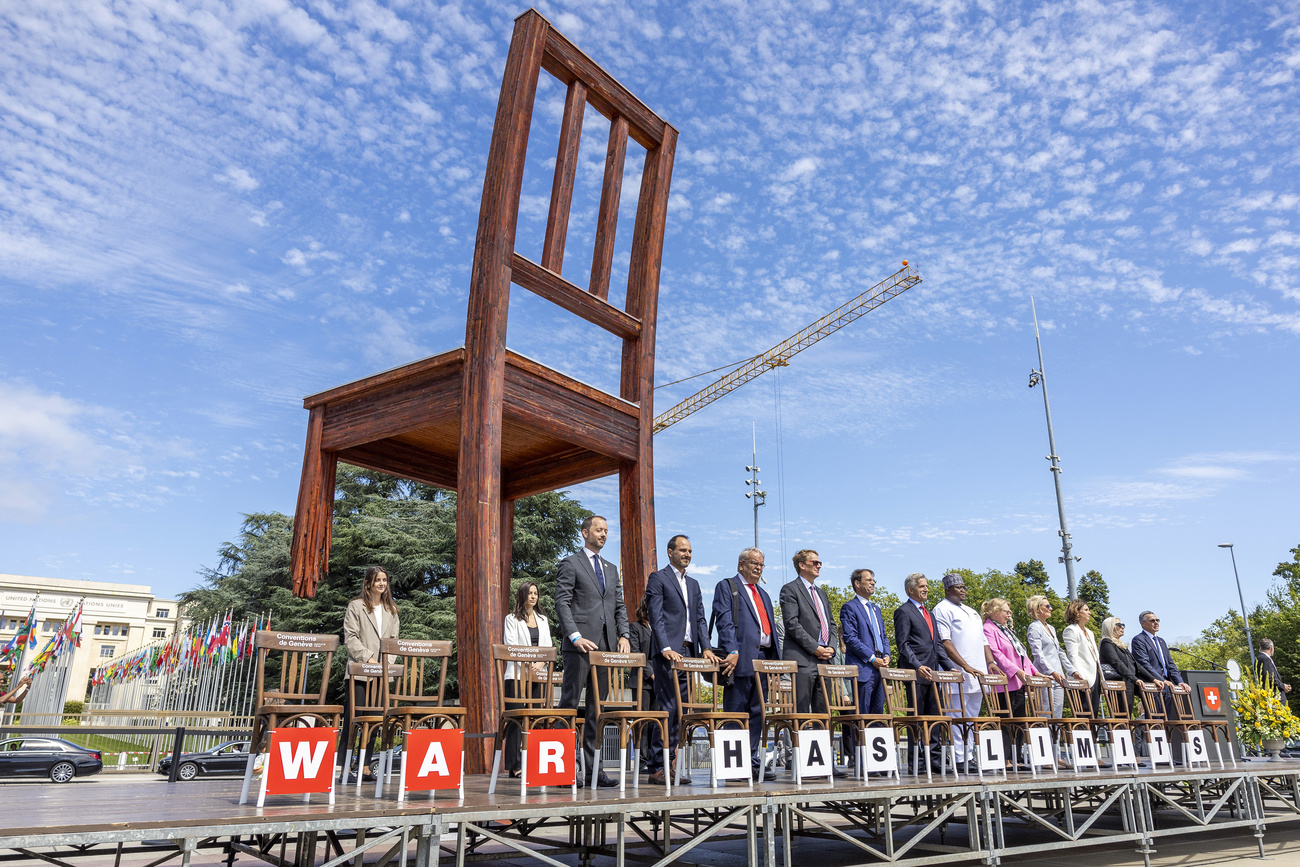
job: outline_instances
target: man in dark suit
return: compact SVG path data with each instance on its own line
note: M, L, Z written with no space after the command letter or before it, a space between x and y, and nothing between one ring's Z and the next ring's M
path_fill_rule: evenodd
M1271 639L1265 638L1260 641L1261 654L1258 661L1261 672L1261 682L1272 686L1277 692L1284 704L1287 700L1287 695L1291 690L1291 685L1282 682L1280 673L1273 659L1275 647Z
M675 765L679 734L677 721L678 708L672 663L684 657L719 661L710 646L700 587L696 580L685 573L693 555L689 537L679 534L669 540L667 548L669 565L649 575L645 592L651 627L656 697L659 708L669 712L668 729L671 762ZM666 781L663 768L650 776L650 782L662 784ZM681 673L680 688L685 689L685 673Z
M792 557L797 577L783 586L779 595L785 630L783 659L798 662L798 672L795 677L797 713L828 713L815 666L830 663L838 644L838 629L832 618L829 600L824 590L815 584L822 564L816 550L802 549Z
M772 781L776 776L770 771L763 775L763 761L759 751L763 724L763 696L754 678L753 659L777 660L779 656L772 603L767 593L759 586L765 563L763 552L756 548L747 548L739 554L737 575L719 582L713 595L713 615L717 630L717 652L723 656L721 672L734 678L734 683L723 691L723 709L728 712L743 712L749 715L751 757L754 779Z
M890 648L881 610L871 599L877 582L871 569L857 569L851 573L850 581L855 594L854 598L843 604L840 610L840 621L845 649L844 663L858 667L857 684L857 705L859 713L882 714L885 702L884 685L879 670L889 666ZM851 758L851 764L856 764L857 759L855 730L847 726L844 730L846 752Z
M1156 634L1160 627L1160 619L1150 610L1139 614L1139 623L1142 629L1131 641L1130 650L1134 659L1163 681L1164 688L1163 697L1166 713L1170 719L1178 719L1170 687L1184 682L1170 654L1166 642ZM1181 742L1171 734L1169 739L1174 761L1181 765Z
M615 564L601 557L599 553L608 536L607 520L600 516L590 516L580 525L585 547L559 563L554 602L563 644L564 667L560 706L578 710L580 697L590 678L587 653L593 650L630 652L629 627L622 587ZM581 787L595 764L600 733L594 724L584 726L583 748L586 771L577 778ZM595 695L587 688L583 711L584 717L591 724L595 718ZM618 784L601 771L598 778L599 787L612 787Z
M919 715L937 715L939 711L936 697L928 682L930 674L936 670L951 670L954 666L944 650L932 615L925 605L928 595L928 580L923 573L911 573L906 577L904 587L908 599L897 608L894 615L896 660L899 667L917 671L916 707ZM936 750L940 743L937 727L931 737L931 761L937 766L938 758Z

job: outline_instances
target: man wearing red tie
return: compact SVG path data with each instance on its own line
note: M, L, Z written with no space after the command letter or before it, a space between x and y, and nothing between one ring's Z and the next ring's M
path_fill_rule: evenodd
M783 586L779 595L785 632L783 659L799 663L795 680L798 713L827 713L817 674L817 665L829 663L838 644L837 627L832 618L829 600L824 591L815 584L822 564L816 550L800 549L792 559L798 577Z
M763 698L753 675L753 659L775 660L779 656L774 626L773 606L768 595L760 586L765 562L763 553L758 548L747 548L739 554L737 575L719 582L713 594L713 613L717 631L717 653L722 656L722 671L735 679L723 692L723 709L728 712L741 712L749 714L752 769L755 780L773 781L772 772L762 773L762 757L759 750L763 719Z
M917 712L922 715L937 715L939 711L933 690L928 685L929 676L933 670L950 670L955 668L943 648L932 613L925 606L928 593L928 580L923 573L911 573L906 577L904 588L908 599L896 609L894 616L895 630L895 648L898 667L916 670L918 679ZM932 737L932 747L939 746L937 727ZM937 762L937 750L932 749L932 761Z

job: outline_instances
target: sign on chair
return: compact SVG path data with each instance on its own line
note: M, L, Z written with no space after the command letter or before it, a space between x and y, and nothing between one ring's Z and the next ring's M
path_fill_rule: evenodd
M1147 737L1152 768L1154 769L1157 764L1167 764L1172 768L1173 760L1167 733L1159 729L1149 729Z
M801 785L804 777L833 777L833 754L831 750L830 732L826 730L802 730L797 733L797 748L796 783Z
M748 730L722 729L715 732L712 753L712 779L715 788L718 780L744 779L752 783L751 756Z
M1039 767L1049 767L1057 774L1054 745L1051 730L1045 727L1033 727L1028 729L1030 748L1031 771L1035 776Z
M334 782L335 760L338 729L319 727L275 728L271 734L270 746L264 768L262 785L257 804L259 808L263 806L267 795L304 794L304 801L313 793L329 793L328 803L334 805Z
M573 788L576 796L576 734L574 729L534 729L524 733L522 753L521 798L529 786L568 786Z
M1076 771L1085 768L1090 768L1100 771L1096 744L1091 731L1072 730L1071 735L1073 748L1073 766Z
M1189 767L1196 764L1204 764L1209 767L1210 761L1205 741L1204 731L1200 729L1194 729L1186 731L1186 740L1185 759Z
M986 772L1006 774L1005 758L1003 752L1003 737L1001 731L993 731L985 730L979 732L979 742L977 766L980 777Z
M1112 748L1112 759L1116 770L1121 766L1131 766L1137 769L1138 763L1131 730L1118 728L1109 729Z
M460 729L433 729L421 728L409 730L406 734L406 745L402 755L402 784L399 788L398 802L404 801L406 792L429 791L431 798L434 791L456 789L458 793L458 800L463 801L464 731Z
M864 750L866 757L866 771L871 772L884 772L898 779L899 775L897 747L893 727L874 727L866 730Z

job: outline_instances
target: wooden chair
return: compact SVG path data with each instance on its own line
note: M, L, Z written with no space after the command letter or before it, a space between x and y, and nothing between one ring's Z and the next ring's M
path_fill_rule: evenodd
M857 754L854 758L855 778L865 779L865 752L866 730L871 726L885 727L890 726L891 718L887 713L875 714L860 713L857 702L857 679L859 671L857 665L834 665L818 664L818 671L824 700L829 713L829 728L832 733L839 727L842 737L846 729L854 734Z
M346 698L348 705L349 729L346 733L344 764L340 786L347 786L354 747L358 755L358 768L356 787L360 790L367 758L366 754L374 734L383 731L385 720L384 686L388 677L396 676L401 671L395 666L385 666L378 663L361 663L349 662L346 671ZM380 770L382 774L382 760Z
M678 751L676 765L678 782L689 776L684 755L696 730L704 730L711 752L715 746L715 735L718 730L732 723L748 730L749 714L742 712L729 712L722 710L722 688L719 683L720 663L699 658L682 657L673 662L673 682L677 705ZM711 785L716 788L718 780L713 776L712 763L710 769ZM665 762L665 778L671 780L670 765ZM666 750L669 740L665 735L664 742ZM685 672L684 678L677 672ZM683 695L683 679L686 691Z
M830 715L826 713L798 713L796 678L798 663L792 660L786 661L763 660L755 659L753 663L755 679L763 699L763 737L761 749L766 752L769 735L775 740L783 731L789 733L792 744L798 749L798 732L806 730L830 730ZM797 758L795 764L795 783L801 784Z
M340 643L339 636L260 630L253 635L256 655L255 708L249 754L239 804L247 803L256 756L269 748L270 732L279 727L338 727L344 706L325 703L333 657ZM273 688L267 688L268 669L278 669L278 679Z
M996 689L1008 685L1006 674L977 674L989 716L977 718L969 723L971 729L970 734L977 742L979 732L999 729L1003 731L1006 739L1014 746L1016 742L1027 743L1030 737L1028 729L1044 724L1039 716L1029 714L1029 690L1026 688L1026 716L1014 716L1010 692ZM1005 758L1009 761L1019 761L1019 757L1009 753ZM981 767L978 772L981 777L984 771ZM1031 770L1036 770L1031 759Z
M1169 720L1164 700L1164 689L1156 684L1138 680L1137 684L1141 698L1143 709L1140 725L1144 739L1152 732L1163 732L1170 747L1172 759L1173 742ZM1152 769L1156 764L1152 755Z
M464 728L465 708L447 704L445 697L447 675L452 652L452 641L416 640L399 638L381 640L381 658L398 659L396 678L384 678L383 700L384 768L377 794L382 791L382 777L391 776L394 747L399 738L405 751L407 730L419 728Z
M1132 731L1133 723L1128 698L1127 684L1123 681L1103 680L1102 685L1103 713L1101 715L1108 727L1124 729Z
M619 734L620 754L619 790L623 794L625 786L629 739L632 741L633 767L637 767L636 744L644 730L653 726L659 728L662 739L664 768L669 767L668 726L669 711L642 709L642 678L637 676L646 663L646 655L642 653L623 653L592 651L588 654L591 682L588 688L595 690L595 718L592 722L601 733L607 725L616 725ZM592 789L596 788L600 763L595 761L590 771ZM634 789L639 789L639 773L633 773ZM667 789L671 793L671 781Z
M923 689L934 690L936 703L941 707L938 690L933 682L918 682L917 671L910 669L885 668L881 671L886 690L886 701L892 724L897 732L904 731L908 733L913 772L917 774L916 765L923 751L927 780L932 776L930 762L930 740L933 733L939 732L941 741L941 750L953 746L952 718L943 714L932 715L919 713L919 691ZM941 759L941 769L945 775L947 766Z
M554 668L558 653L554 647L528 646L493 644L494 670L498 700L502 709L495 740L495 752L488 794L494 794L501 761L506 731L509 726L517 726L524 735L534 729L549 728L576 728L576 710L556 707L555 692L552 688ZM508 671L519 684L518 695L507 698L505 694L505 682L508 678ZM526 767L521 775L521 794L526 793ZM533 691L533 684L542 684L541 690ZM534 664L540 666L541 671L534 671Z
M1073 766L1062 758L1060 748L1069 720L1055 715L1053 693L1056 683L1054 679L1045 675L1035 675L1023 677L1026 687L1026 716L1030 721L1029 728L1045 726L1049 729L1056 752L1055 758L1057 767L1069 768Z
M1109 727L1109 721L1098 715L1099 711L1092 704L1091 686L1078 677L1068 677L1063 687L1066 707L1070 708L1071 716L1062 720L1060 724L1060 731L1063 736L1076 731L1085 731L1090 733L1098 750L1097 762L1099 770L1110 765L1101 760L1099 750L1102 732ZM1074 740L1071 735L1065 738L1072 745Z
M1168 719L1166 725L1181 734L1184 745L1188 743L1188 732L1195 730L1208 731L1213 739L1221 768L1226 768L1219 740L1221 734L1227 743L1229 757L1236 768L1236 763L1232 748L1230 725L1227 720L1208 720L1196 719L1192 704L1192 688L1190 684L1184 683L1172 687L1172 694L1176 719ZM1184 759L1190 758L1185 754Z

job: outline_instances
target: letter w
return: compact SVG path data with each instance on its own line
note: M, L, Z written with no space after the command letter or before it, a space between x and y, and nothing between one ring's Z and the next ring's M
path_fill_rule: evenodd
M295 744L280 743L282 769L286 780L294 780L299 778L299 772L303 771L303 779L314 779L318 774L328 744L324 741L319 741L313 744L308 742L299 742ZM291 756L291 747L295 748ZM311 750L315 747L314 754Z

